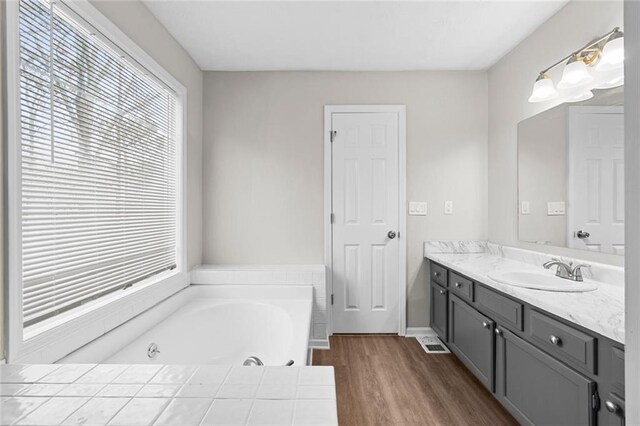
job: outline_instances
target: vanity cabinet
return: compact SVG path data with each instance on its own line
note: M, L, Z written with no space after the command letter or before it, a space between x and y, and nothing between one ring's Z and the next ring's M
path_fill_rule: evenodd
M463 273L432 262L430 282L431 293L431 327L463 363L494 395L509 412L522 424L553 425L624 425L624 346L594 332L467 277Z
M448 291L443 287L432 281L431 286L431 327L442 340L446 342L448 339L447 335L448 327Z
M577 372L505 329L498 327L496 331L496 396L520 423L526 425L594 425L593 397L595 389L595 382Z
M476 376L489 390L493 390L494 378L494 329L495 323L489 318L483 315L455 295L451 294L449 300L449 348Z

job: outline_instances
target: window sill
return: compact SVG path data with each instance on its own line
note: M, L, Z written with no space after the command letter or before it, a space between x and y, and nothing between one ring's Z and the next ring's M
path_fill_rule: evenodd
M86 344L135 317L165 299L171 296L189 285L188 273L171 271L141 283L126 290L115 292L109 295L30 327L24 330L23 342L15 357L11 362L16 363L51 363L60 359Z

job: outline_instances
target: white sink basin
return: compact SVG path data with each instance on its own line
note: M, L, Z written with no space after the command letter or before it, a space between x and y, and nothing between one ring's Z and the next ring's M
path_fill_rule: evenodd
M596 290L598 286L592 281L578 282L558 277L554 275L542 272L530 271L506 271L488 274L489 278L503 284L532 289L559 292L584 292Z

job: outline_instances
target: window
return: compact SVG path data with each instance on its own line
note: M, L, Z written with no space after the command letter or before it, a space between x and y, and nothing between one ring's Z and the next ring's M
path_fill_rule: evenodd
M17 152L19 159L19 236L23 326L27 327L114 292L165 274L178 265L178 152L179 96L166 84L130 57L63 3L40 0L20 0L18 13L19 75L19 134Z

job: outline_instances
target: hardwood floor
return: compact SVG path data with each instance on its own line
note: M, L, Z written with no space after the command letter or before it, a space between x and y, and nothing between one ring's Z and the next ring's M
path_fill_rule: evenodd
M337 394L339 425L518 425L515 420L453 354L426 354L415 339L388 335L337 335L330 338L331 350L313 350L313 365L331 365L335 367Z

